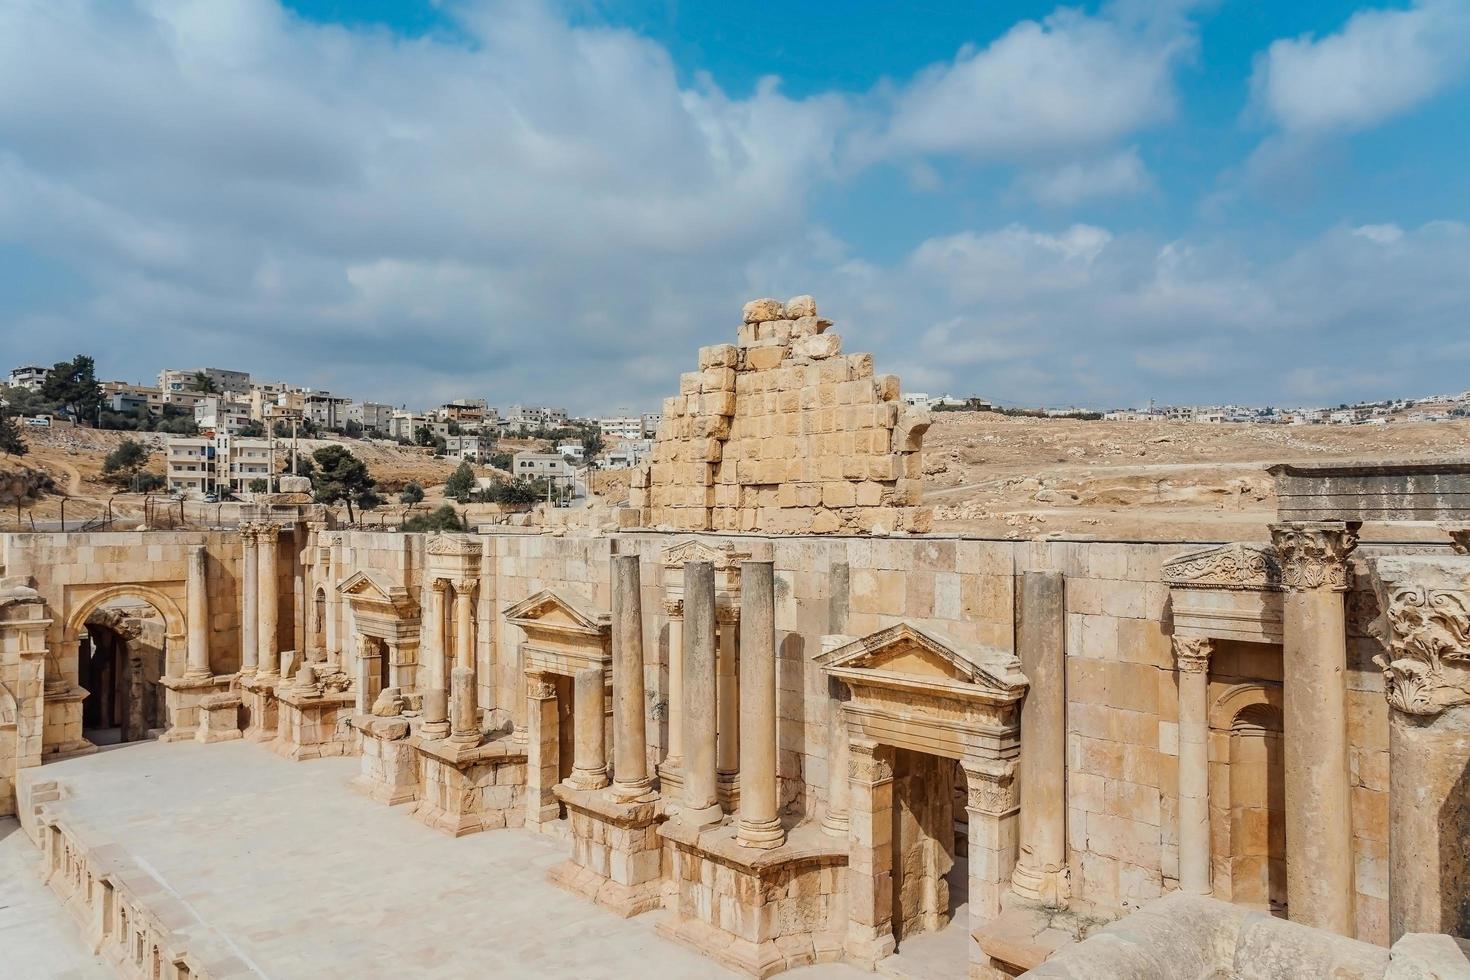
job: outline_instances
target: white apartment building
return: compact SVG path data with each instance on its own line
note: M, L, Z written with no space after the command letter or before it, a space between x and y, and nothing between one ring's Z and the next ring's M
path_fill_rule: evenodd
M219 395L206 395L194 407L195 424L202 431L209 431L219 435L237 435L253 422L250 403L231 397L223 397Z
M246 372L214 368L197 368L193 369L163 369L158 376L158 387L166 396L171 393L194 391L197 376L202 374L212 382L217 393L225 394L248 395L251 389L250 375Z
M273 469L270 439L243 437L220 434L214 440L216 464L216 485L222 487L227 486L232 492L239 494L249 491L251 482L258 479L268 479ZM289 446L281 458L289 458Z
M8 386L16 388L22 388L34 392L39 392L51 372L50 368L34 365L27 365L13 368L9 373Z
M167 441L166 456L166 478L168 489L172 492L195 497L202 497L216 488L215 446L211 439L203 437L170 436Z
M651 452L653 440L642 439L638 440L625 440L615 447L604 452L599 463L606 469L618 469L634 467L644 460Z
M585 457L585 447L580 439L563 440L556 445L558 453L569 460L580 463Z
M540 453L524 451L514 455L512 465L512 475L517 478L534 479L543 479L568 476L574 471L571 463L560 453Z
M517 424L523 428L554 427L566 424L568 420L568 414L565 409L543 406L536 406L513 404L507 410L506 421Z
M490 444L487 440L483 443L479 435L460 435L458 436L446 436L446 455L452 458L456 458L475 463L483 463L488 452L488 448Z
M303 401L303 417L320 428L329 429L340 429L347 420L346 409L349 401L346 397L335 396L325 391L313 391L305 394Z
M617 440L636 440L644 437L644 422L641 416L617 417L598 419L599 431L604 441Z

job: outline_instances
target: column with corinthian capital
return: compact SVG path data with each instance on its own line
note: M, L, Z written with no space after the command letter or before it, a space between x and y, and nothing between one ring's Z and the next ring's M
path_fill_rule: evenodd
M257 670L259 650L257 637L258 621L258 574L257 537L255 525L242 524L239 529L242 545L242 554L238 579L241 599L240 618L241 668L240 672L242 679L253 677Z
M1272 542L1280 557L1285 595L1283 601L1283 705L1288 917L1293 921L1352 937L1355 931L1354 875L1346 692L1346 635L1344 594L1351 578L1347 559L1357 543L1358 522L1295 522L1271 526Z
M1389 717L1389 943L1409 933L1446 933L1461 937L1470 936L1470 860L1464 844L1470 837L1470 805L1466 785L1470 764L1470 558L1420 555L1377 558L1372 575L1382 616L1377 624L1385 652L1376 659L1384 671Z
M272 525L260 525L257 529L258 551L258 624L257 629L258 657L257 678L263 681L279 680L279 662L278 625L279 605L277 567L277 543L280 527Z
M1179 884L1183 891L1204 896L1211 893L1211 848L1208 793L1209 775L1208 671L1214 642L1207 637L1175 636L1173 642L1178 682L1178 808Z

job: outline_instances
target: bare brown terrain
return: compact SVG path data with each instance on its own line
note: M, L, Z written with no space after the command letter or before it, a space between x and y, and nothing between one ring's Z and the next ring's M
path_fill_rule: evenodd
M1123 422L1017 418L991 413L938 413L925 439L925 501L935 507L935 528L1003 538L1078 537L1117 540L1264 540L1276 508L1273 482L1265 468L1277 462L1428 459L1470 453L1470 422L1395 422L1380 426L1280 426L1178 422Z

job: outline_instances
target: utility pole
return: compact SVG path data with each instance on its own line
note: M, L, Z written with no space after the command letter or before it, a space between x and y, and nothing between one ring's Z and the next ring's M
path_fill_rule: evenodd
M298 420L296 416L292 416L292 449L291 474L294 478L297 474L298 440Z

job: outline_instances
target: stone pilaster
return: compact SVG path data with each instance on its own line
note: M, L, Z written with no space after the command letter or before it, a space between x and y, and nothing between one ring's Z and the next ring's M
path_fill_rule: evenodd
M682 803L678 818L688 823L703 824L718 821L722 813L718 802L717 781L717 701L714 570L710 562L691 561L684 565L685 617L683 680L683 739L685 752Z
M1210 638L1174 636L1173 646L1178 674L1178 796L1179 882L1182 890L1195 894L1208 894L1212 891L1208 783L1209 777L1208 674L1213 642Z
M209 662L209 646L210 624L208 601L207 566L207 555L204 545L197 545L190 549L187 560L186 597L188 617L187 630L187 653L188 661L185 677L199 679L211 677L212 673Z
M533 828L557 819L560 814L560 806L554 794L554 786L558 783L560 770L558 700L552 675L537 673L527 677L527 706L526 823Z
M744 718L739 746L739 770L741 777L737 841L741 846L768 849L780 846L787 837L778 816L777 692L773 562L747 561L741 563L740 662L739 687Z
M608 792L609 799L622 803L652 799L652 781L648 774L642 613L641 608L641 575L637 555L617 555L612 558L612 641L614 716L614 782Z
M257 677L264 682L279 679L279 649L278 640L279 586L277 575L277 545L280 528L273 525L260 525L257 529L258 553L258 624L257 628L258 658Z
M1011 880L1018 851L1019 807L1016 779L1017 763L1015 759L966 759L961 763L967 778L968 853L970 926L971 932L1000 914L1004 886Z
M1283 697L1288 915L1294 921L1352 937L1355 929L1350 783L1346 703L1346 637L1344 595L1350 579L1348 559L1357 542L1357 522L1297 522L1271 526L1272 541L1281 561L1283 587Z
M1470 557L1406 556L1375 559L1374 582L1382 615L1374 626L1387 651L1376 659L1384 674L1389 711L1389 941L1395 942L1408 933L1443 933L1470 937L1470 858L1466 857L1465 841L1470 838L1470 801L1466 773L1470 771Z
M892 925L893 860L892 831L893 780L893 749L865 739L850 741L849 838L848 886L849 920L845 949L848 959L870 968L894 951L896 945Z
M1020 770L1021 796L1019 856L1012 875L1012 888L1018 895L1051 908L1066 908L1071 894L1066 852L1066 780L1057 776L1066 772L1066 733L1064 576L1059 572L1027 571L1022 578L1017 643L1023 671L1030 682L1021 716L1021 743Z
M382 689L380 660L383 654L378 641L370 637L359 635L357 645L357 657L356 698L355 711L360 714L369 714Z

